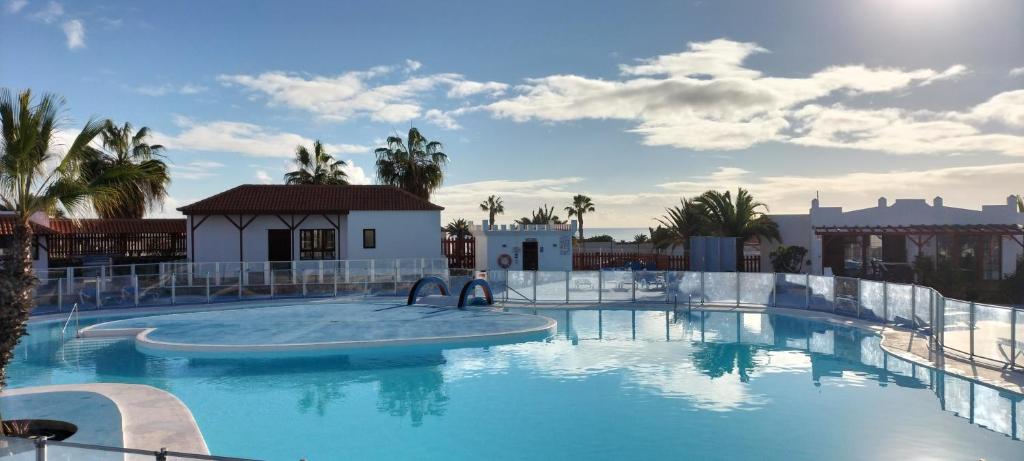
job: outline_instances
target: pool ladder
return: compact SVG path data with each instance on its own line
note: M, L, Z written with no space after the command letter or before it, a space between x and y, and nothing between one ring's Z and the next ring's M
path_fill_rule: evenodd
M73 317L75 321L75 338L79 337L80 324L79 313L79 305L77 302L73 304L73 307L61 331L61 338L63 341L66 337L66 331L70 324Z

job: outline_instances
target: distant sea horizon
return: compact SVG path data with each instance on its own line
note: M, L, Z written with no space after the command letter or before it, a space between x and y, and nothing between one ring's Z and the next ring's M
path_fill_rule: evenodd
M649 236L649 229L645 227L590 227L584 226L584 237L588 238L600 235L609 235L613 237L616 242L623 240L630 242L634 241L634 236L638 234L643 234Z

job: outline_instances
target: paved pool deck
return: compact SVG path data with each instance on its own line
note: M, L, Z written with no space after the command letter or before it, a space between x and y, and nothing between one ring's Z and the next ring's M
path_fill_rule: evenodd
M197 357L229 357L242 352L247 356L262 355L317 355L341 352L389 350L399 346L441 346L515 342L546 337L555 331L556 321L543 316L501 312L488 308L458 308L417 305L409 306L399 303L341 303L321 302L159 315L106 322L82 329L79 334L83 337L135 337L137 350L156 355L179 355Z
M155 450L163 448L173 451L202 454L209 454L208 448L190 411L183 403L170 393L145 385L102 383L87 384L54 385L5 390L0 396L0 405L5 419L49 419L67 422L77 426L78 431L65 441L124 448Z

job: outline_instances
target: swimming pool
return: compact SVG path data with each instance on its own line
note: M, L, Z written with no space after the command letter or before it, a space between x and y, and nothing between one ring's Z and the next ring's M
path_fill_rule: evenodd
M438 350L410 349L401 354L267 359L211 359L151 356L137 352L131 341L102 339L61 343L58 323L33 324L10 369L11 387L88 382L144 383L172 392L190 407L213 453L278 460L317 459L664 459L1023 459L1024 445L1017 439L1024 431L1024 398L906 362L883 353L878 337L858 330L791 317L756 313L573 309L539 311L557 321L557 334L546 340L494 346Z

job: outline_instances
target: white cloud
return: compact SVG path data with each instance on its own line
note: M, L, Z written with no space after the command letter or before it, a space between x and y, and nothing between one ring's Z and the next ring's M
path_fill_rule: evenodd
M18 12L24 8L28 4L27 0L7 0L5 7L6 11L13 14Z
M1024 90L1016 90L998 94L994 96L987 101L972 108L968 114L960 117L969 119L973 118L985 121L994 121L1018 128L1024 128Z
M49 24L54 22L61 17L64 13L63 5L53 1L49 1L43 9L37 11L29 16L32 18Z
M372 182L370 177L368 177L364 169L356 165L353 160L345 160L345 165L342 169L346 172L349 184L369 184Z
M424 114L424 118L426 121L445 129L452 130L460 129L461 127L454 118L449 115L449 114L436 109L430 109Z
M130 88L131 91L148 96L152 96L157 97L171 94L192 95L206 91L209 88L197 84L187 83L179 86L170 84L148 85L144 85Z
M616 119L637 123L630 131L641 135L644 144L699 150L737 150L772 141L811 145L845 147L903 153L993 152L1018 156L1018 135L987 132L949 114L918 115L897 109L861 110L857 114L837 103L824 113L813 101L827 97L847 98L860 94L893 92L961 77L969 72L964 65L954 64L944 70L922 69L873 68L862 65L831 66L805 77L772 77L745 66L745 60L753 54L768 52L756 44L719 39L710 42L689 44L688 50L647 59L633 65L621 65L622 80L595 79L576 75L555 75L531 79L514 89L514 95L470 110L485 109L496 117L517 120L567 121L585 119ZM972 117L998 120L1011 125L1019 124L1021 106L1011 93L978 107ZM855 127L860 135L848 140L849 130L823 123L819 117L830 115L832 123L843 117L842 112L863 122L887 122L896 126L875 125L874 132ZM945 143L926 142L926 136L943 129L952 129L941 136Z
M182 164L172 164L171 167L173 179L198 180L219 176L219 173L213 171L226 166L219 162L204 160L197 160Z
M414 72L418 70L422 67L422 63L418 61L410 59L405 59L405 68L407 72Z
M381 81L393 75L395 68L388 66L378 66L366 71L352 71L333 76L308 75L275 71L252 75L220 75L217 80L227 85L235 85L267 98L270 105L278 105L306 111L326 120L345 121L357 118L368 118L375 122L398 123L412 120L425 115L421 98L437 89L446 89L450 97L465 97L478 94L495 94L505 88L504 84L493 82L475 82L466 80L462 75L451 73L405 76L396 80ZM408 61L405 68L410 71L420 68L421 64L415 61Z
M264 184L269 184L274 182L273 178L264 170L256 170L255 177L258 182Z
M65 34L68 48L73 50L85 47L85 27L82 21L77 19L73 19L63 23L62 27Z
M198 123L180 116L176 122L182 129L176 136L154 131L153 136L156 141L172 149L234 153L252 156L291 158L297 145L312 145L313 140L297 134L279 131L253 124L228 121L217 121ZM371 148L362 145L325 143L328 153L333 155L371 152Z
M1018 67L1010 70L1008 74L1009 76L1014 77L1024 76L1024 67Z

